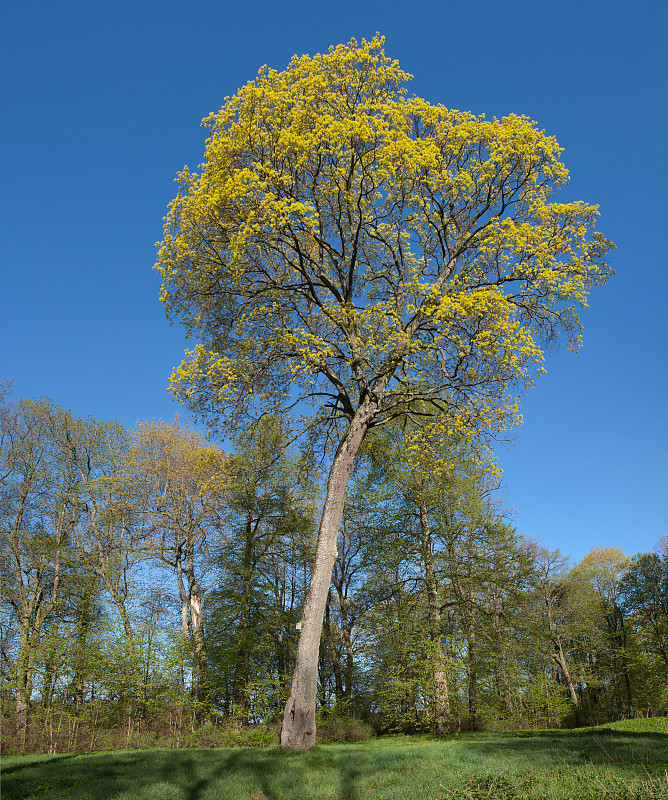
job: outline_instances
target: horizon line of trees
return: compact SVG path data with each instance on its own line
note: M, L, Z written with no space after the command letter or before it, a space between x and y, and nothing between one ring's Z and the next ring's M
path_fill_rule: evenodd
M151 743L174 747L201 741L217 727L277 726L289 690L304 599L309 583L320 504L319 477L313 456L289 453L280 420L271 418L240 432L228 454L177 421L142 423L130 431L111 419L77 418L47 399L10 401L6 382L0 407L1 589L1 697L4 752L77 750ZM497 475L464 438L441 442L436 470L426 449L423 464L403 457L407 430L388 426L371 438L357 465L339 532L337 556L327 600L319 657L318 712L324 720L342 720L378 731L450 731L487 728L557 727L668 713L668 547L664 537L653 552L628 557L618 548L596 547L578 564L520 537L496 506Z

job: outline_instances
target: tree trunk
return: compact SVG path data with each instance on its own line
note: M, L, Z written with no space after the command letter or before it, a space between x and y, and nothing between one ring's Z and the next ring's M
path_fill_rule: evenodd
M501 601L499 587L495 585L494 589L492 610L493 612L493 626L495 638L495 649L498 655L497 660L497 664L498 678L503 695L505 709L508 717L512 719L515 715L512 693L508 674L506 652L507 652L500 608Z
M22 634L21 639L22 639L16 664L15 701L16 712L15 723L15 733L18 740L24 746L27 732L28 714L31 690L29 671L27 666L28 658L28 642L23 642L24 637Z
M554 657L560 667L568 688L571 699L575 707L578 707L579 703L577 695L570 673L565 655L563 649L561 641L557 640L555 643L555 648L556 652Z
M24 583L24 574L28 575L21 563L18 540L26 499L22 496L18 515L14 524L14 537L12 543L13 566L19 592L17 611L19 626L19 645L16 661L15 690L16 706L15 732L18 739L24 744L26 738L30 703L33 685L34 664L40 642L44 621L53 611L59 599L61 548L63 538L65 515L62 506L58 514L56 529L54 560L54 575L49 599L47 602L44 589L39 580L39 572L32 575L32 586L29 592Z
M88 638L91 621L91 607L92 587L89 580L85 582L81 610L77 624L77 639L75 669L73 681L75 696L75 708L80 711L84 706L85 690L85 673L88 666L87 659Z
M348 615L345 606L346 598L341 598L341 629L342 637L346 652L346 661L344 673L345 680L344 685L344 701L350 701L352 697L354 665L354 654L349 623L348 622Z
M177 583L181 604L181 619L183 635L186 641L189 637L189 622L188 618L189 600L189 596L183 580L183 569L181 552L177 549L176 562Z
M315 745L315 710L318 675L318 658L325 606L330 587L332 572L337 553L337 537L342 518L348 482L361 445L377 407L367 398L359 408L337 449L328 478L327 489L318 536L310 583L304 607L292 686L285 706L280 740L281 746L297 750L307 749Z
M200 723L207 717L208 707L207 667L203 623L202 600L203 590L195 579L195 537L193 527L189 524L186 539L186 545L189 592L190 621L193 633L193 656L194 676L195 680L196 718Z
M43 657L44 667L44 672L41 703L43 709L47 712L50 708L52 703L54 689L58 676L56 672L57 655L56 650L56 643L59 639L57 625L54 630L50 631L48 647Z
M254 533L257 529L259 521L253 527L252 511L248 511L246 517L241 585L241 597L239 611L239 625L236 637L237 644L234 667L233 701L238 712L245 716L247 701L246 685L248 678L248 651L250 631L250 617L253 564Z
M348 599L344 585L345 569L342 565L339 575L335 569L332 581L337 593L341 624L340 630L341 640L345 648L346 656L345 665L342 672L343 684L342 699L348 703L352 697L352 691L354 667L354 651L352 641L351 630L354 624L354 617L349 611Z
M627 650L627 636L626 625L621 610L616 607L616 611L618 615L620 628L619 639L619 643L626 691L627 713L629 718L634 718L633 699L629 669Z
M468 697L469 725L471 730L478 730L477 707L477 665L476 642L476 634L474 621L472 615L467 619L466 628L466 634L468 658Z
M105 571L102 575L106 587L109 592L121 618L125 635L129 669L135 695L135 704L139 715L143 717L144 707L143 686L133 627L124 599ZM131 700L128 707L129 719L133 714L133 704Z
M196 715L198 722L202 722L207 716L208 710L208 699L207 668L203 624L202 601L196 586L192 588L190 598L190 617L193 630L193 645L196 682L196 696L197 704Z
M425 571L425 588L427 596L427 603L429 630L433 648L434 719L431 731L439 735L445 733L447 729L447 723L450 711L449 702L449 694L445 661L445 656L442 645L441 630L441 615L438 597L438 589L431 549L431 535L425 502L420 502L420 510L422 555Z
M566 657L563 648L563 641L552 614L551 607L551 602L555 593L553 591L544 598L548 623L555 651L553 658L558 664L568 688L571 699L576 709L579 705L578 697L569 671Z
M327 598L325 612L324 630L325 638L327 642L334 675L335 687L335 696L337 704L341 703L344 699L341 662L338 650L338 643L335 639L330 618L331 591Z

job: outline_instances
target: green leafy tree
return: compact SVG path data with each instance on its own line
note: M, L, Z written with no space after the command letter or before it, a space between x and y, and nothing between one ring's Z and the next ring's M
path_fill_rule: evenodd
M627 626L630 630L627 654L630 670L633 675L633 686L637 693L636 707L645 709L646 713L662 714L668 709L668 552L639 553L632 558L619 586L619 595Z
M596 547L579 563L578 568L594 587L601 601L609 654L611 662L613 683L617 707L628 717L634 716L634 690L632 684L628 650L629 640L629 630L620 595L621 581L629 565L629 559L621 549L606 547Z
M621 581L619 589L620 597L627 612L634 614L634 620L638 623L651 646L663 661L664 665L668 667L668 552L661 556L656 553L645 553L634 556Z
M46 625L61 605L63 567L70 538L72 497L77 488L77 477L67 459L63 457L63 443L72 423L70 415L47 400L34 401L22 400L14 407L6 404L1 413L2 433L1 495L2 529L0 541L0 575L3 605L7 604L10 616L18 632L11 669L16 703L15 730L18 740L25 742L36 664Z
M284 683L294 661L296 641L296 626L303 601L304 588L302 574L308 566L313 525L313 487L300 480L300 463L285 454L285 434L278 420L268 418L244 431L237 438L237 452L230 457L226 509L219 522L223 527L220 550L215 557L217 580L207 600L211 608L208 627L209 650L219 672L218 683L224 710L244 719L261 719L277 714L277 703L285 696Z
M585 303L590 288L606 281L605 253L611 246L594 230L597 208L581 202L557 203L549 199L568 180L557 143L524 116L489 120L407 96L405 85L410 76L384 55L382 38L339 45L323 55L295 57L281 74L266 68L205 122L211 129L200 174L183 169L179 194L171 204L157 261L163 280L161 296L169 316L201 340L174 374L174 390L189 406L221 427L237 425L242 416L270 412L283 417L313 407L302 429L321 432L334 447L292 687L284 713L282 745L299 749L314 745L318 650L348 480L367 431L409 412L419 400L428 422L442 432L465 425L493 432L517 420L516 393L527 386L543 358L540 342L553 342L561 332L574 345L579 341L578 307Z
M203 601L205 573L212 542L216 541L216 532L226 501L228 459L220 449L204 442L194 430L187 430L176 420L170 423L160 422L141 424L131 433L132 444L127 463L130 483L135 487L133 501L144 531L148 534L147 546L156 556L159 563L171 570L175 578L181 606L181 623L184 639L192 644L193 676L200 720L206 716L208 700Z
M72 538L79 558L100 581L122 625L127 667L124 671L129 683L124 690L129 720L137 713L143 713L143 687L137 636L132 607L138 595L135 579L140 565L146 558L144 547L146 535L137 517L136 490L128 467L131 441L129 432L115 420L104 421L96 418L77 419L65 437L68 461L76 472L79 482L74 504L77 512L76 523L72 528Z

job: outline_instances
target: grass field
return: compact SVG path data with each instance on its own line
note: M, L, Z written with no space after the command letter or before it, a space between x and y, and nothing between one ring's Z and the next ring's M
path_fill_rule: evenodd
M288 753L277 749L232 748L220 750L132 751L78 755L15 756L2 759L2 800L57 800L267 800L303 800L331 798L338 800L438 800L513 800L521 798L536 800L668 800L668 718L617 723L606 727L568 731L460 734L441 739L395 736L352 745L322 745L306 753Z

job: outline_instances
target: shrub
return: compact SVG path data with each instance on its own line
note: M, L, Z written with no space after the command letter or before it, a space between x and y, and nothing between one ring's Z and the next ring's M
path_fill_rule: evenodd
M317 743L350 743L364 741L373 737L373 730L370 724L348 717L333 715L318 721L316 733L316 739Z

